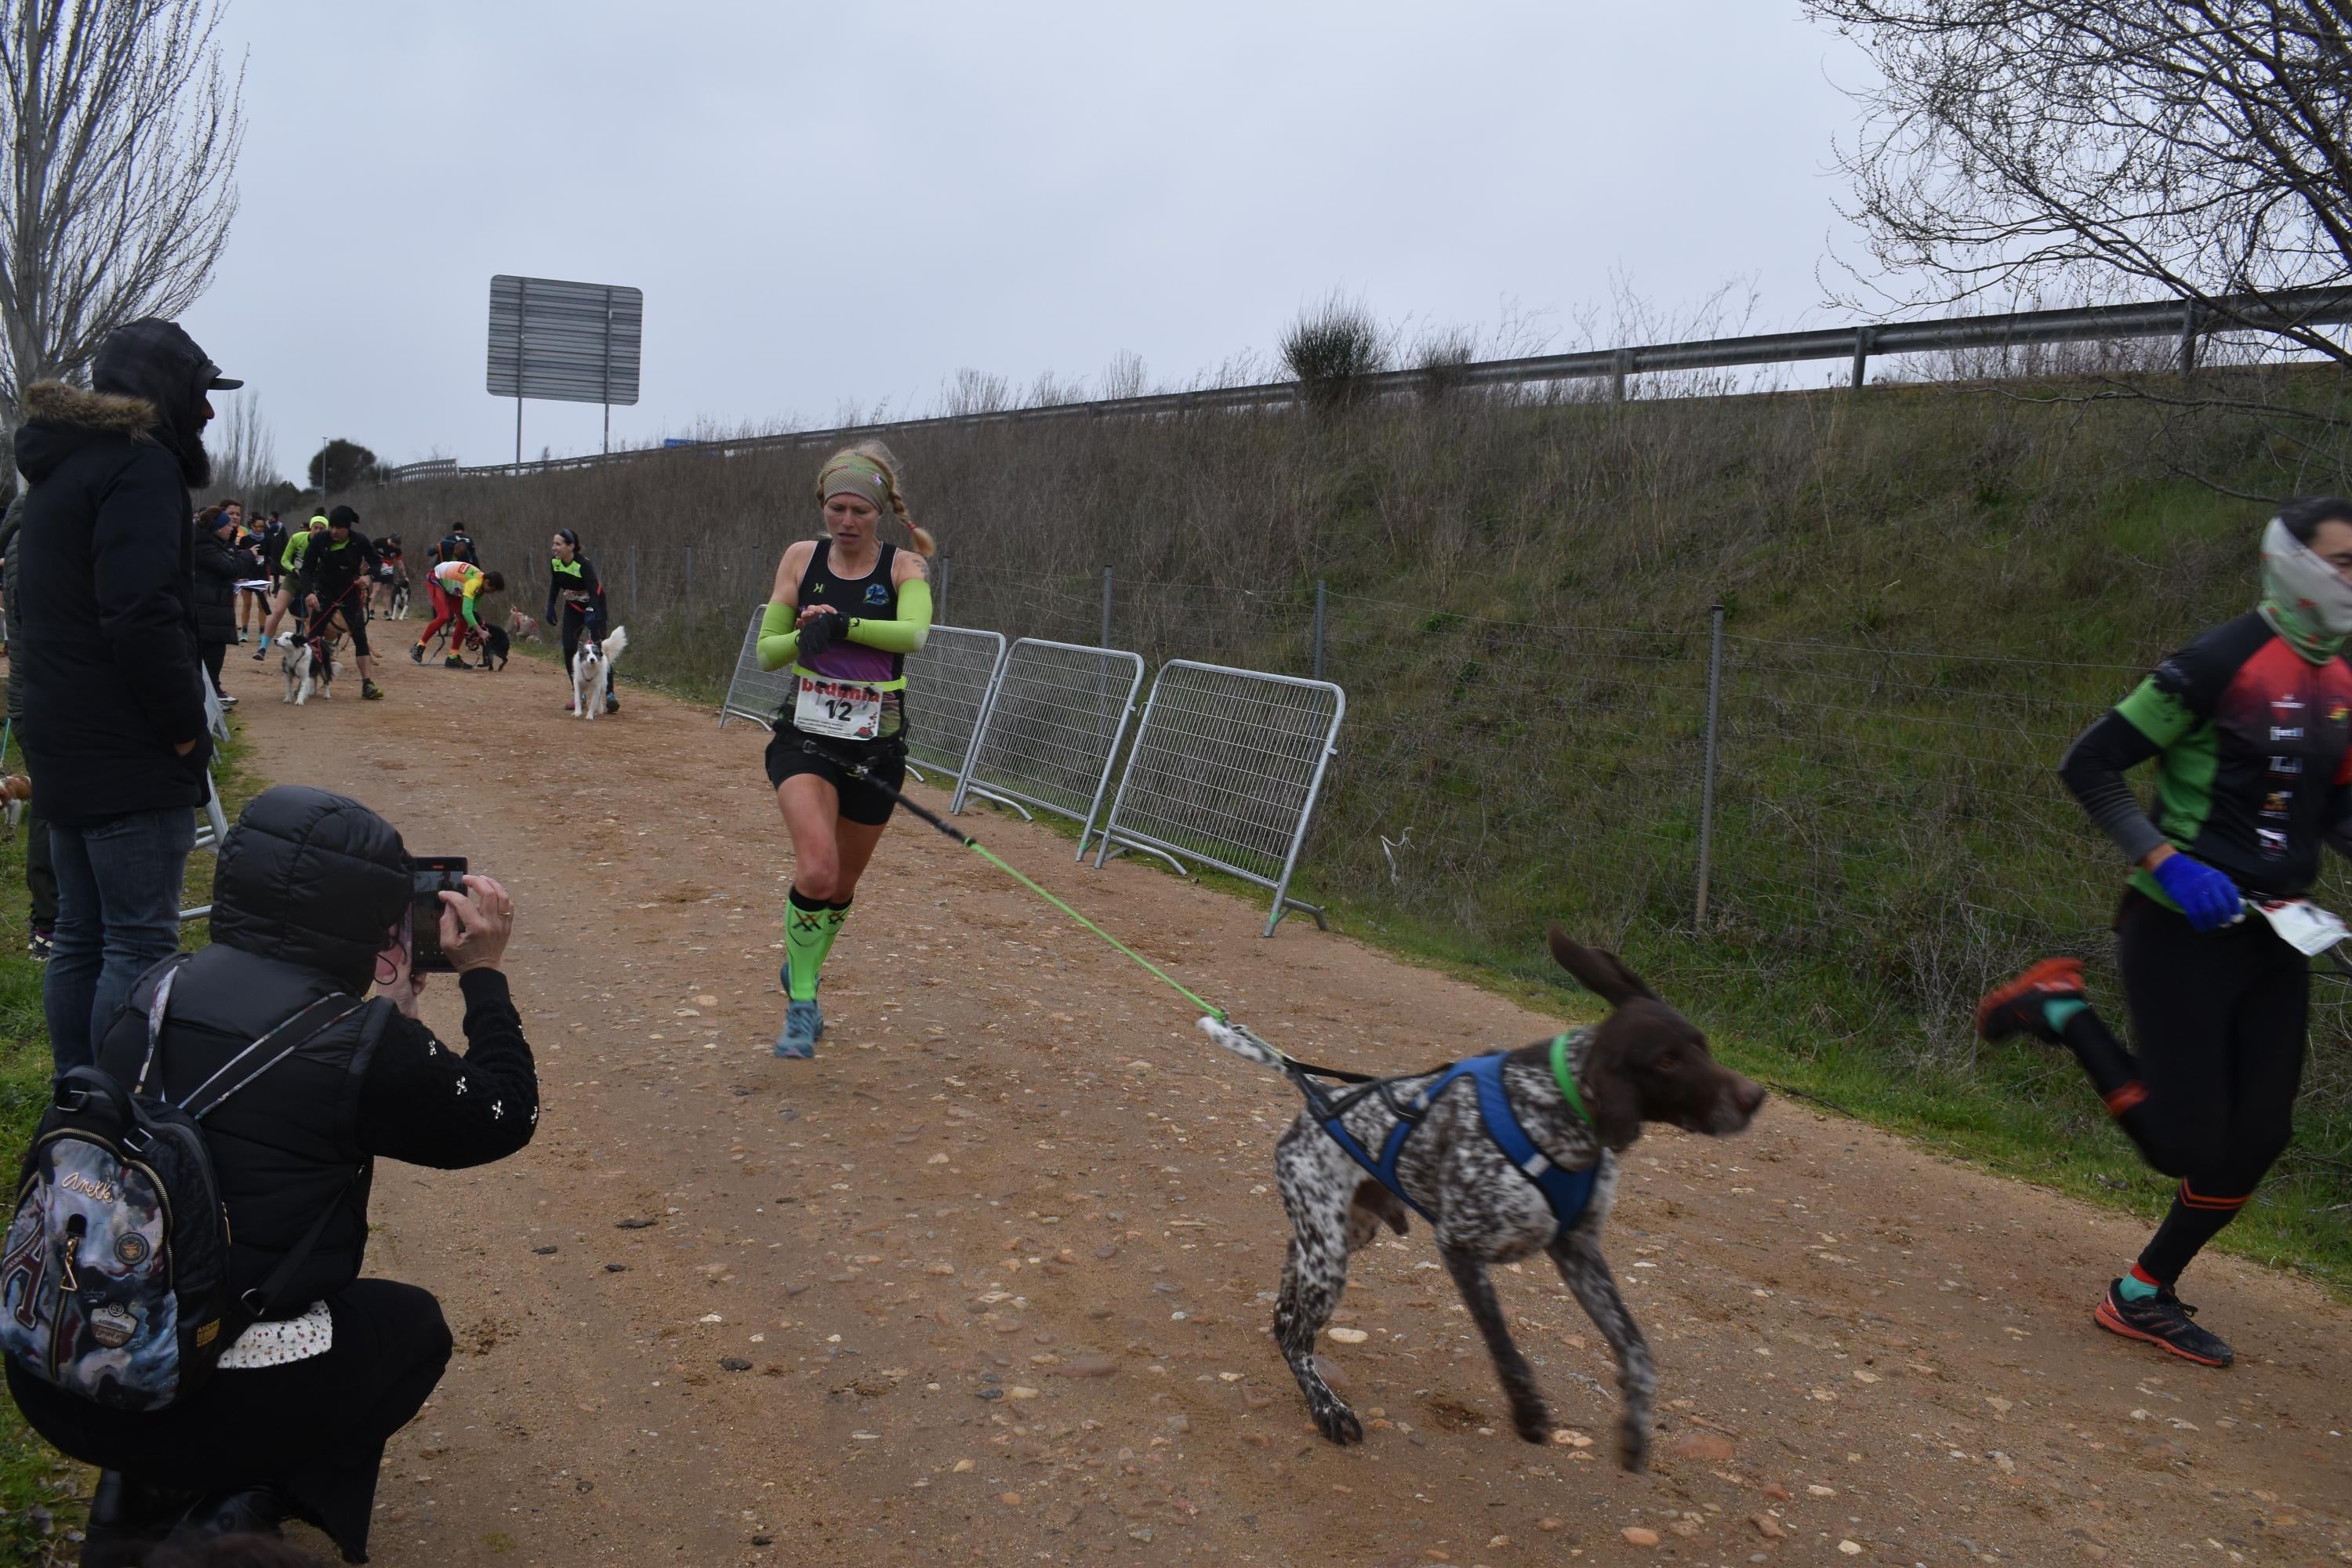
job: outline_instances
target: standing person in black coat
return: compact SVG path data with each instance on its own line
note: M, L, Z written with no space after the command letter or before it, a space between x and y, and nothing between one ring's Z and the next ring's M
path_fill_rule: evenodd
M226 693L220 680L227 647L237 638L236 583L257 576L258 563L251 551L235 543L237 525L234 513L225 507L212 507L198 517L194 543L194 563L197 635L202 661L210 680L224 707L234 707L237 700Z
M29 901L27 947L34 961L45 963L53 952L58 909L58 885L50 857L47 824L30 802L20 824L26 837L26 876ZM10 623L19 623L18 549L25 497L19 489L0 523L0 581L5 581L5 601L0 603L0 611ZM38 770L24 742L23 680L19 666L12 659L8 679L6 714L24 771L29 777Z
M304 1014L336 1020L206 1114L203 1125L230 1227L229 1289L242 1296L299 1252L291 1279L194 1394L159 1411L116 1410L55 1386L9 1359L5 1381L25 1418L58 1448L101 1469L84 1562L138 1562L144 1544L170 1533L273 1532L289 1515L317 1523L353 1563L362 1562L384 1442L420 1410L445 1370L453 1342L435 1297L417 1286L362 1277L373 1161L383 1157L445 1170L488 1163L528 1144L539 1117L534 1063L499 964L514 922L512 900L492 879L468 876L467 895L444 893L439 935L465 1001L466 1054L457 1054L418 1019L410 963L410 866L399 833L360 803L314 789L286 785L251 801L220 850L208 947L143 975L100 1044L99 1064L130 1084L151 1046L148 1010L165 973L174 976L152 1044L163 1094L178 1102L270 1030ZM379 995L347 1013L329 997L362 997L373 980Z
M33 778L34 805L48 820L60 900L53 955L45 973L44 1006L58 1068L80 1065L137 976L176 948L181 889L198 809L208 796L210 746L194 616L192 488L209 481L202 429L213 415L207 391L236 386L175 323L146 318L114 330L97 351L89 392L57 381L29 384L15 443L17 467L31 482L18 542L21 624L13 627L15 668L25 682L25 730L40 764Z

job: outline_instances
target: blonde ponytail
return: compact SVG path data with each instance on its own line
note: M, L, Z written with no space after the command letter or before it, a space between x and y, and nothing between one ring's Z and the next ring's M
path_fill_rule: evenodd
M846 447L828 458L821 469L816 488L820 506L835 492L850 487L835 487L829 483L836 468L845 464L870 468L880 477L890 510L909 533L914 550L926 559L935 556L938 545L931 533L913 521L898 477L899 462L883 442L873 438Z

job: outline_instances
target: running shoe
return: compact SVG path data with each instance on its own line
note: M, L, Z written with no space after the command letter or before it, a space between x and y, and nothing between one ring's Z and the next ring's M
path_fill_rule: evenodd
M787 1016L772 1051L776 1057L788 1059L812 1059L815 1053L815 1043L823 1029L822 1012L814 1001L792 1000L788 1004Z
M266 658L268 648L268 639L265 637L261 644L250 657L254 661L260 661Z
M2191 1321L2198 1309L2182 1302L2168 1287L2148 1299L2133 1302L2121 1297L2119 1279L2112 1283L2093 1314L2098 1325L2120 1336L2150 1343L2170 1353L2200 1365L2223 1368L2231 1365L2234 1352L2227 1342Z
M219 704L224 710L232 709L238 705L239 700L236 695L223 693L218 696Z
M46 963L54 953L54 938L51 929L35 926L28 932L28 952L35 963Z
M793 1004L793 1005L804 1005L814 1010L814 1036L821 1038L825 1030L825 1024L821 1006L822 975L816 982L817 996L803 1004ZM789 996L790 977L788 963L780 966L778 977L779 989Z
M372 679L362 679L361 694L363 700L373 700L382 699L383 692Z
M1997 1043L2024 1033L2050 1044L2062 1043L2046 1021L2043 1005L2055 1000L2084 1000L2079 959L2053 958L2037 962L2011 982L1987 994L1978 1004L1974 1016L1976 1033L1989 1042Z
M412 646L410 656L412 662L422 665L425 656L425 645L420 643Z
M444 668L450 669L467 669L471 668L462 657L452 655L444 659Z

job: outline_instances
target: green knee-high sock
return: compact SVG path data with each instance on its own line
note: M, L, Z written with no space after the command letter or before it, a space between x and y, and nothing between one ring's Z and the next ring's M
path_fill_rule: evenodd
M826 906L822 918L823 922L818 942L816 963L820 967L828 956L842 926L847 917L851 906L849 900Z
M787 994L793 1001L811 1001L816 997L818 973L837 926L828 904L808 898L795 886L789 892L785 935L787 956Z

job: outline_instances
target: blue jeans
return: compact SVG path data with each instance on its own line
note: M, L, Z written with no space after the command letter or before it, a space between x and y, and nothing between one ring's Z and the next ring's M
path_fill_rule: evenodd
M57 1070L93 1061L95 1045L142 973L177 950L184 869L196 833L194 811L183 807L123 816L94 826L76 827L52 822L48 826L59 900L53 952L43 978L44 1008Z

